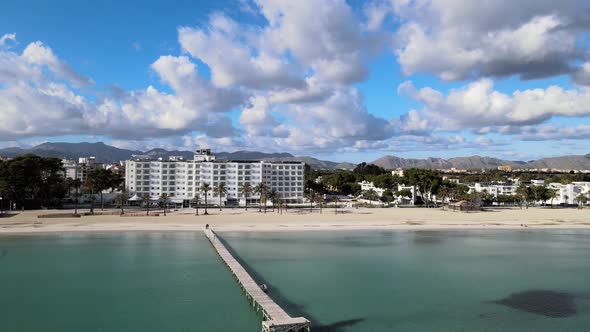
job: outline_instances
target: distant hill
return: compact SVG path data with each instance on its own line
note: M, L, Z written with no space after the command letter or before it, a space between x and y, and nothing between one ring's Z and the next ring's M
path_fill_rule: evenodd
M526 164L527 168L546 168L569 169L590 169L590 153L585 155L575 155L558 157L550 158L545 158L534 161L529 162Z
M0 155L10 157L14 157L30 153L45 157L55 157L69 159L76 159L80 157L88 157L92 156L96 157L98 161L105 163L115 163L120 161L129 159L134 155L148 155L154 158L161 158L166 160L171 156L181 156L186 159L192 159L194 155L194 151L178 150L171 151L159 148L145 151L122 149L107 145L102 142L92 143L82 143L44 143L28 149L24 149L15 147L0 149ZM320 160L310 157L296 157L288 153L267 153L255 151L236 151L234 152L223 152L215 153L216 158L222 160L259 160L282 161L302 161L314 168L319 169L350 169L354 168L355 164L349 163L340 163Z
M490 157L474 156L445 159L441 158L409 159L394 156L384 156L370 163L389 169L401 168L464 169L494 169L501 165L510 165L515 168L590 169L590 154L585 155L574 155L542 159L525 162L504 160ZM0 149L0 155L4 156L13 157L30 153L46 157L54 157L70 159L93 156L99 161L105 163L112 163L129 159L134 155L147 154L154 158L160 158L167 159L171 156L181 156L187 159L193 159L194 151L178 150L171 151L159 148L145 151L122 149L107 145L101 142L93 143L45 143L26 149L15 147ZM315 169L352 169L357 165L353 163L322 160L307 156L295 156L289 153L267 153L255 151L215 152L216 158L222 160L258 160L281 161L301 161Z
M490 157L473 156L465 157L459 157L447 159L437 158L415 159L407 159L394 156L384 156L372 162L371 163L387 169L391 169L400 168L405 169L409 168L436 169L448 169L452 168L472 170L483 169L495 169L499 166L504 165L509 165L514 168L529 169L547 168L560 169L590 169L590 154L588 155L575 155L541 159L529 162L504 160Z
M29 153L45 157L54 157L70 159L76 159L79 157L85 157L94 156L100 161L109 163L127 159L134 154L141 154L144 152L133 150L120 149L100 142L94 143L84 143L43 143L29 149L11 148L0 149L0 155L11 157L22 155Z

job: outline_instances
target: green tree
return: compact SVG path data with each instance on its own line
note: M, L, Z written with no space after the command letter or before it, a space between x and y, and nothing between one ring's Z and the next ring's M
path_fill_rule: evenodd
M260 201L259 208L259 212L261 212L262 205L264 202L264 212L266 213L266 198L268 191L268 187L265 183L261 182L254 187L254 192L258 194L260 198L259 201Z
M227 192L227 190L224 183L220 183L217 187L214 188L214 193L219 196L219 210L222 211L222 196L226 194Z
M268 198L271 200L273 208L272 207L272 212L276 211L275 210L275 205L277 205L279 200L279 193L274 189L272 189L268 194Z
M112 189L119 187L123 181L123 178L118 174L114 173L110 170L99 168L93 170L89 172L86 181L92 183L91 186L94 191L94 193L98 192L100 194L101 210L104 210L104 206L103 193L105 190Z
M315 197L315 201L317 204L318 205L320 214L322 214L322 209L325 202L324 196L322 195L318 195Z
M551 203L551 208L553 208L553 203L554 199L555 199L559 197L558 191L556 190L550 189L548 193L548 197L550 198Z
M72 182L72 186L74 189L73 199L74 203L75 210L75 214L78 214L78 206L80 194L80 190L82 186L82 183L80 179L73 179Z
M369 189L363 193L363 198L369 201L369 203L372 207L372 201L375 201L379 199L378 196L377 192L373 189Z
M212 190L211 186L207 183L203 183L200 189L204 196L205 200L205 210L204 215L208 215L208 204L207 200L208 196L208 192Z
M433 170L412 168L405 171L404 174L404 182L410 185L415 187L422 198L429 207L430 207L432 201L430 196L437 191L442 182L442 178L437 171Z
M359 164L354 168L353 173L361 174L366 175L378 175L382 174L386 172L383 168L373 164L368 164L365 162L363 162Z
M166 193L162 193L158 199L158 202L161 207L163 207L164 216L166 216L167 205L169 204L170 200L167 194Z
M199 211L200 195L197 193L196 192L193 198L194 199L192 199L195 205L195 216L197 216L199 215Z
M521 209L523 204L527 204L526 205L527 210L529 206L529 201L532 196L533 196L530 187L529 187L524 184L520 184L516 191L516 194L519 198Z
M26 154L0 163L0 189L3 195L3 200L7 199L16 203L23 208L27 204L33 206L58 206L67 193L67 188L65 184L64 170L60 159L54 158L45 158L30 154Z
M124 210L124 204L127 202L128 198L128 191L123 187L120 193L118 195L117 193L116 200L119 205L120 205L121 215L123 215L125 211Z
M316 196L317 194L312 190L307 193L307 198L310 203L310 212L313 212L313 204L316 200Z
M388 205L395 200L395 197L392 190L390 189L385 189L380 199L382 202Z
M409 189L403 189L397 192L398 197L405 197L409 199L411 199L413 195L411 190Z
M586 195L585 195L582 193L580 193L580 194L576 196L576 199L578 206L579 209L582 209L583 204L586 203L587 199Z
M144 196L142 198L142 202L145 204L146 208L146 215L149 216L149 211L151 202L149 194L144 194Z
M241 189L241 193L244 197L245 201L245 211L247 211L248 207L248 200L253 190L251 185L248 182L244 184Z

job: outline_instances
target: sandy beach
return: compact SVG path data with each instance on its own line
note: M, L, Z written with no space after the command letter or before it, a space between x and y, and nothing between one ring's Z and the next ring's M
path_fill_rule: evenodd
M556 229L590 229L590 210L540 208L518 209L495 209L479 212L456 212L437 209L415 208L375 208L341 209L336 215L333 209L326 209L320 214L318 208L311 212L307 209L293 209L280 214L269 209L265 215L256 208L245 209L220 209L211 208L208 215L194 215L194 210L188 209L170 212L165 216L159 211L152 211L151 214L159 212L159 216L144 216L95 215L78 218L38 218L38 215L71 212L60 210L42 210L21 212L15 215L0 218L0 233L84 232L117 231L201 231L207 223L217 231L282 231L371 229L382 230L434 230L457 229L514 229L533 228ZM96 212L115 212L116 210L101 211L97 208Z

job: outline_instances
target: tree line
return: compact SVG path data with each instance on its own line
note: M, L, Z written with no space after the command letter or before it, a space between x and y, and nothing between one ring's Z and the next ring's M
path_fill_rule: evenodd
M32 154L28 154L5 161L0 161L0 206L5 210L16 205L17 209L60 208L68 199L76 204L82 195L86 195L91 202L93 210L95 195L100 194L101 207L104 203L102 195L103 191L111 189L122 189L123 177L107 169L97 169L89 171L83 184L79 179L66 178L61 159L50 157L42 157Z
M496 196L487 192L469 192L469 187L456 181L450 181L444 178L444 174L438 170L412 168L404 170L404 176L391 175L391 172L372 164L361 163L352 170L320 171L307 168L305 175L306 190L308 197L320 194L335 194L359 196L370 201L392 202L396 197L411 197L410 189L398 190L398 185L414 186L416 194L416 204L430 207L435 206L439 202L467 200L484 205L491 205L495 203L517 205L521 207L539 203L551 202L559 196L556 190L543 186L530 186L522 183L514 195L504 195ZM453 176L465 182L510 182L509 173L494 170L475 174ZM576 181L588 181L590 176L586 174L553 174L545 176L546 181L566 184ZM359 182L363 181L373 182L375 187L385 190L380 198L375 191L371 190L361 193ZM574 199L580 206L590 199L581 193ZM529 181L536 178L528 173L523 173L519 181Z

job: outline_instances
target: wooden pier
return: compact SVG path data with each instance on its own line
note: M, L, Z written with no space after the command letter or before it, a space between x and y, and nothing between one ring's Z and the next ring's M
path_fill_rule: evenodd
M249 274L227 249L217 237L214 231L210 229L206 229L205 234L219 255L236 278L241 287L257 312L261 313L263 319L262 324L262 332L310 332L312 322L302 317L295 318L291 317L262 290Z

